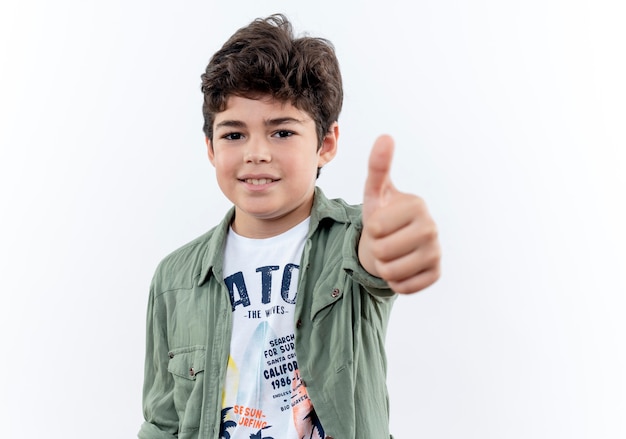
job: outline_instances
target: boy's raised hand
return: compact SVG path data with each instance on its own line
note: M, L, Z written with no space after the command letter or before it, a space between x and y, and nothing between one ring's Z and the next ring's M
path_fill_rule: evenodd
M359 244L358 253L361 265L371 274L385 279L393 290L398 293L411 293L419 291L431 285L439 278L440 264L440 249L438 241L436 225L430 216L423 200L415 195L398 191L391 182L390 173L394 144L391 136L383 135L376 140L370 155L363 204L363 229Z

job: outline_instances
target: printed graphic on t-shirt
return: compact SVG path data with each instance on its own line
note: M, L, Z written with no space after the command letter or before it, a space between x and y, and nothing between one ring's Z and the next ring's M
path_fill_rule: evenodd
M287 263L283 265L269 265L230 274L224 280L229 292L233 312L234 328L225 389L223 396L220 438L227 439L283 439L302 438L321 439L325 437L323 428L315 412L299 373L295 348L294 317L299 269L297 264Z
M285 305L295 305L297 293L295 288L292 289L292 284L297 284L298 269L297 265L288 263L282 271L282 280L280 286L280 295L283 302L273 306L266 306L272 302L272 289L275 276L274 271L280 271L280 266L265 266L256 268L256 272L260 274L261 290L261 303L253 308L243 273L238 272L226 277L224 280L229 291L231 300L232 309L234 313L237 307L245 307L244 317L255 319L262 319L261 311L267 318L274 314L286 314Z

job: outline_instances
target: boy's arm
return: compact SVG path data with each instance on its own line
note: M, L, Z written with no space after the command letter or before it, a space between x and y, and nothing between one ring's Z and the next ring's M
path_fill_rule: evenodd
M143 409L145 421L142 425L138 435L139 439L175 439L178 428L178 417L174 407L173 396L173 388L174 384L171 375L167 370L168 352L166 331L163 327L163 318L159 316L154 305L154 299L155 290L154 279L150 289L150 297L148 305L146 324L146 351L143 396Z
M381 136L376 141L370 155L363 204L363 229L358 248L359 263L371 274L384 279L395 292L404 294L417 292L431 285L440 277L440 250L435 223L430 216L423 200L415 195L401 192L394 187L389 176L393 152L393 139L388 136Z

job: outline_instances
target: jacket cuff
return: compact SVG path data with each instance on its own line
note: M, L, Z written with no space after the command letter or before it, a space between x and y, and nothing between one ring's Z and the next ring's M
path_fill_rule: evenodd
M145 421L142 425L140 430L138 434L138 439L177 439L174 435L163 431L153 424L146 422Z

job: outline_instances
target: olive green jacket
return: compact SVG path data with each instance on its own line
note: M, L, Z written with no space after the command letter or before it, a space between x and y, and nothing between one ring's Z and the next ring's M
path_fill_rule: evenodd
M360 207L347 205L343 200L328 200L317 187L308 235L300 267L295 319L296 325L296 351L299 368L310 398L327 436L337 439L389 439L389 415L384 342L388 319L395 296L384 281L369 274L358 263L357 246L362 226ZM232 208L222 222L215 228L169 255L158 266L151 285L147 316L145 376L143 395L144 422L139 433L141 439L203 438L219 439L222 393L225 382L232 326L229 294L223 281L222 260L224 245L234 212Z

